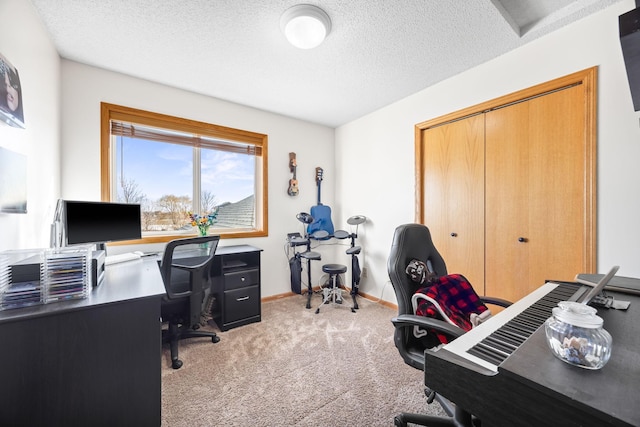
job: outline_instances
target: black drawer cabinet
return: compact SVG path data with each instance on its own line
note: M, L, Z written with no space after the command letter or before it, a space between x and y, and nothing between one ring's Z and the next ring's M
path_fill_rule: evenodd
M255 322L261 321L260 264L260 249L247 245L218 247L212 270L212 291L215 299L212 308L212 315L213 319L222 331Z
M224 315L225 323L228 327L239 326L238 322L251 323L247 321L260 321L260 291L259 286L250 286L224 292Z

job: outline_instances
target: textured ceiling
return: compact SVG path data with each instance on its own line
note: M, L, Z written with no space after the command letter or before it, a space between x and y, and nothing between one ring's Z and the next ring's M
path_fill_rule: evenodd
M279 29L279 15L297 2L287 0L31 0L63 58L261 109L333 127L341 125L520 46L532 40L604 8L620 0L319 0L310 2L326 10L332 21L332 31L323 44L312 50L301 50L289 45Z

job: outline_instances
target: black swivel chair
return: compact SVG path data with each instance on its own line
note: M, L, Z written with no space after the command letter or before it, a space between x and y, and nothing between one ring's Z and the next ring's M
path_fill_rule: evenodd
M166 246L160 266L166 292L161 305L161 317L163 322L168 322L168 329L162 330L162 342L170 344L172 367L177 370L183 365L182 361L178 359L178 340L195 337L210 337L213 343L219 342L219 337L213 332L196 331L199 327L202 313L205 294L208 290L208 286L211 267L220 236L205 236L203 237L187 238L170 241ZM175 257L175 253L181 253L183 257Z
M411 280L405 270L411 260L417 259L426 263L437 276L448 275L445 262L433 243L429 229L422 224L405 224L396 228L387 264L388 272L397 299L398 315L391 320L395 328L394 339L396 347L406 363L419 370L424 370L425 350L441 344L433 332L425 337L417 338L413 335L414 325L426 330L437 330L449 336L452 340L464 334L464 330L441 320L414 315L411 299L416 290L423 286ZM408 422L425 426L474 426L476 421L472 415L452 403L442 396L431 390L424 388L428 398L427 402L431 403L435 398L450 417L446 418L421 414L401 413L394 418L395 426L406 426ZM502 299L482 297L484 303L508 307L510 303Z

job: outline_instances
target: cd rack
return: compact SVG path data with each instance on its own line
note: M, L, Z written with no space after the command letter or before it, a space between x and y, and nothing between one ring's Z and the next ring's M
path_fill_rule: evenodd
M91 276L90 271L92 259L91 245L53 249L39 249L9 250L0 252L0 310L19 308L80 298L86 298L91 288Z
M43 270L43 281L45 288L45 303L55 302L78 298L86 298L91 287L89 270L90 271L91 256L92 252L90 246L83 246L81 247L49 249L45 251Z
M0 253L0 310L25 307L44 303L44 289L42 285L42 266L43 250L36 250L27 249L25 250L10 250Z

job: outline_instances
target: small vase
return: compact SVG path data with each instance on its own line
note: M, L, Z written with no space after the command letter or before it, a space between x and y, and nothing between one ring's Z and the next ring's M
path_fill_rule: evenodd
M204 227L199 227L199 236L203 237L208 235L208 228Z

